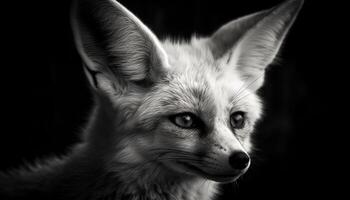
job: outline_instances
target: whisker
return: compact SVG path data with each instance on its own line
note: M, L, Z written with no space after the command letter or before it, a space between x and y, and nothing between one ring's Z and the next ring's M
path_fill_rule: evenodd
M241 97L235 101L233 103L237 106L238 101L239 102L248 96L252 94L250 93L247 94Z
M178 154L178 152L183 155L195 156L199 157L212 158L206 155L198 155L194 153L189 152L177 149L167 148L155 148L157 149L153 149L149 151L156 151L156 152L158 151L163 153L166 152L166 153L173 152L171 153L177 152Z
M240 88L237 92L235 96L234 96L232 101L234 101L238 98L240 97L238 96L248 89L258 80L263 77L264 73L260 73L262 74L250 82L248 82L245 84L242 85L247 87L240 87Z

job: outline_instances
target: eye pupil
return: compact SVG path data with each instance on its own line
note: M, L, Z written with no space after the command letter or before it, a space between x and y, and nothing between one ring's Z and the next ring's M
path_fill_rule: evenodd
M195 117L188 113L181 113L171 117L170 120L176 125L182 128L195 128L196 124L195 123Z
M236 129L240 129L244 127L245 119L244 113L242 112L236 112L232 114L231 117L230 122L231 120L231 126Z
M192 123L192 119L191 116L187 115L182 115L184 116L180 116L175 118L176 122L176 124L186 128L189 127L191 127Z
M182 116L176 119L181 120L180 122L179 120L179 124L182 124L187 127L188 126L190 126L192 122L191 118L189 115L186 115Z

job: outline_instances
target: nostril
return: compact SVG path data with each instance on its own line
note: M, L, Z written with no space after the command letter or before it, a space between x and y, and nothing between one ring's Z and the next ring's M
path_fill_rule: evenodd
M231 155L229 158L229 164L230 164L232 168L239 170L245 169L249 164L250 160L250 157L244 152L236 152L232 154Z

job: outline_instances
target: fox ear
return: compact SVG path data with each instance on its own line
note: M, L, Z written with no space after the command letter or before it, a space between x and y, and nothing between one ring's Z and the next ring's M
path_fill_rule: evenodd
M95 89L101 89L107 92L112 93L121 92L127 87L145 87L155 82L167 68L167 57L160 43L156 37L142 22L123 6L114 0L76 0L73 4L71 12L71 23L75 41L78 52L83 60L84 68L90 82Z
M266 67L271 64L279 50L284 39L287 33L294 21L303 3L303 0L289 0L276 7L249 15L230 22L224 25L211 36L208 41L208 45L216 59L222 59L229 67L235 66L239 73L248 84L250 89L256 90L262 86Z

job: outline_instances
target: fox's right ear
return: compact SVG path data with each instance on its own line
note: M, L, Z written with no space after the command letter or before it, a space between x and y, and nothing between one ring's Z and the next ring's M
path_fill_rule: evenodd
M155 82L165 71L168 66L166 54L157 38L142 22L123 6L114 0L75 0L72 7L71 14L71 24L77 49L84 63L84 68L90 82L95 89L99 89L111 94L119 93L126 90L127 87L146 87Z

